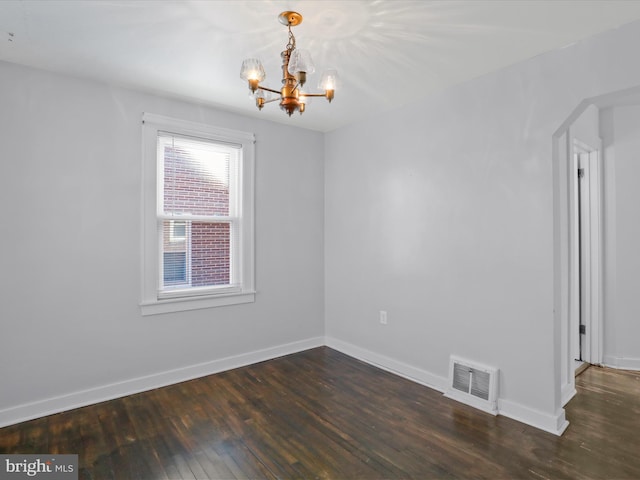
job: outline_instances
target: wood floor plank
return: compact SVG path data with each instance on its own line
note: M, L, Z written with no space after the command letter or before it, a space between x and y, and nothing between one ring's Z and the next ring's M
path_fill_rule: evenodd
M108 480L115 480L114 471L110 453L110 446L106 443L106 439L99 418L100 407L98 406L89 408L95 412L91 421L81 425L80 430L83 458L79 470L86 478L93 479L98 478Z
M565 407L571 425L561 438L504 417L496 417L445 398L442 394L323 347L242 368L0 429L0 453L78 453L81 479L173 480L188 479L405 479L599 479L640 480L640 373L590 367L576 379L577 396Z

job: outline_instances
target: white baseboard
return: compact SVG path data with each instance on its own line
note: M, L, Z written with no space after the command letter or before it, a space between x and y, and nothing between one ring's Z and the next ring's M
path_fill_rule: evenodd
M0 410L0 427L6 426L68 410L85 406L193 379L299 352L324 345L323 336L304 340L216 360L131 379L95 388L72 393L67 395L49 398Z
M616 357L608 355L605 355L603 361L604 366L619 369L629 370L640 371L640 358L634 358Z
M49 398L0 410L0 427L6 426L41 417L173 384L268 360L325 345L350 356L417 383L442 392L446 392L447 378L443 377L394 359L331 337L316 337L309 339L282 345L172 370L72 393L67 395ZM524 423L560 436L568 425L562 408L555 416L541 412L511 401L498 399L498 413Z
M448 388L444 393L444 396L453 400L460 402L478 409L495 416L498 414L497 406L497 402L491 402L481 399L475 397L470 395L464 394L452 388Z
M502 415L537 428L559 436L565 431L569 424L565 417L565 411L561 408L554 416L509 400L498 399L498 414Z
M429 372L391 358L331 337L326 337L325 342L326 346L350 356L397 375L417 383L442 392L446 390L447 379Z
M447 378L426 371L346 342L330 337L326 337L326 345L345 354L415 382L444 393L447 389ZM570 423L565 418L564 408L555 415L550 415L511 401L498 399L498 409L497 413L529 425L560 436Z

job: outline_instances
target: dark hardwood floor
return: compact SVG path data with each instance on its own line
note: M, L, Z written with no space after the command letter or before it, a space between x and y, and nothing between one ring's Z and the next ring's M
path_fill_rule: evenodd
M591 367L577 378L578 395L566 407L571 426L560 438L504 417L494 417L443 397L440 393L375 368L330 349L323 347L243 368L51 416L0 429L0 453L79 453L80 479L281 479L390 479L411 478L422 479L640 479L640 373Z

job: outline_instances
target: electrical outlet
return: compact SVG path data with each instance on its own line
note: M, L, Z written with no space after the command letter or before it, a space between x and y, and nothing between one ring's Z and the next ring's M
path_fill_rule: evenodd
M387 325L387 312L382 310L379 312L379 316L380 324Z

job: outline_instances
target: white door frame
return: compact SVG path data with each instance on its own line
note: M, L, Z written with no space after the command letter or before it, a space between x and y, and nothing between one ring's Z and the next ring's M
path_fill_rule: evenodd
M588 363L600 365L603 359L602 296L603 254L602 209L603 187L602 177L601 146L593 147L574 138L572 147L570 185L570 257L571 261L570 276L570 315L571 361L578 358L579 340L578 328L581 315L585 329L585 336L582 345L582 360ZM582 195L581 210L582 216L580 237L582 241L582 259L579 258L578 239L578 181ZM582 298L580 294L580 275L583 281ZM579 180L578 169L582 169L583 175Z

